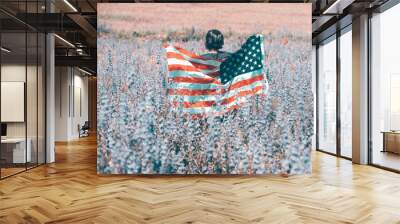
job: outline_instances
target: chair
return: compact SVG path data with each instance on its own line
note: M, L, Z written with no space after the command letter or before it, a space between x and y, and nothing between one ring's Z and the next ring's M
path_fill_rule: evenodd
M89 131L90 127L89 121L85 121L85 122L80 128L80 125L78 125L79 134L79 138L83 137L87 137L89 135Z

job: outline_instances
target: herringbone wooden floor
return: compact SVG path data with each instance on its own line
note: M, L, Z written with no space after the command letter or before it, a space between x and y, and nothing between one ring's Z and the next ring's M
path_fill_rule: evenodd
M197 176L193 177L169 177L163 176L149 177L127 176L97 176L96 171L96 140L92 137L80 141L57 145L57 163L40 167L7 179L0 181L0 223L371 223L375 224L400 223L400 175L371 167L354 165L349 161L337 158L321 153L313 153L313 174L306 176L295 176L287 178L276 176L264 176L248 177L244 176L218 177Z

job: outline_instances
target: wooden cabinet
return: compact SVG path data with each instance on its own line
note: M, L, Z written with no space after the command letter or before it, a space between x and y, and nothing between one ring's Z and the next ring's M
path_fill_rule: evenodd
M383 152L390 152L400 154L400 132L382 132L383 134Z

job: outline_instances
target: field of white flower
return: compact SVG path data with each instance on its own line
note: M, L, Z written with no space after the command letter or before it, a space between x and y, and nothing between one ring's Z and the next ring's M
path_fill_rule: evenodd
M98 173L107 174L275 174L285 172L292 174L311 173L311 138L313 134L313 99L311 89L311 44L308 37L285 31L264 34L265 40L265 63L269 85L268 97L255 99L245 107L223 117L212 117L205 119L192 119L175 113L169 108L166 90L167 63L163 43L172 43L199 54L204 53L204 31L199 31L194 28L178 32L174 31L161 34L146 32L121 33L113 31L100 25L98 39ZM232 52L238 50L248 36L230 32L225 34L225 43L224 50Z

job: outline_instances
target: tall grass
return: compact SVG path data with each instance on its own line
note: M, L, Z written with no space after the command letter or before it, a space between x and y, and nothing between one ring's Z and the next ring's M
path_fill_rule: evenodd
M311 88L311 45L308 39L294 33L286 32L265 34L265 50L269 87L267 98L258 98L236 112L222 118L212 118L195 120L169 110L166 92L167 61L162 44L166 42L180 45L186 49L200 54L205 52L203 40L205 32L194 28L179 31L173 30L158 33L152 32L116 33L100 25L98 44L98 172L108 174L239 174L265 174L287 172L291 174L309 173L311 169L310 159L311 139L313 132L313 102ZM238 49L247 37L233 32L225 33L226 40L224 50L232 52Z

